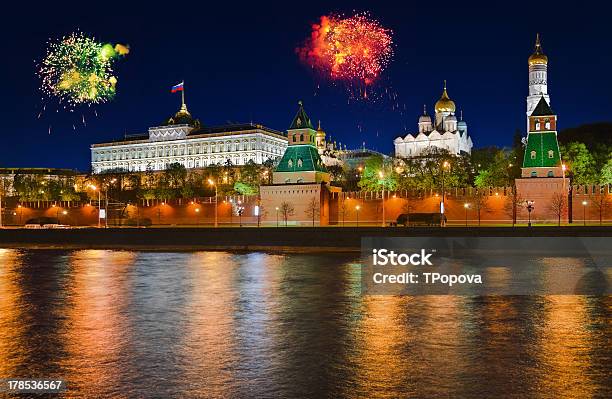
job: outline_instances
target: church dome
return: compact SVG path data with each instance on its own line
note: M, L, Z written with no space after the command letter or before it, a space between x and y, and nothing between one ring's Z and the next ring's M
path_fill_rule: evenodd
M535 65L547 65L548 61L547 55L543 54L539 37L539 34L537 34L536 39L535 50L533 54L529 57L528 62L530 66Z
M538 65L536 64L543 65L547 65L548 61L547 55L534 53L529 57L528 61L529 65Z
M421 115L419 118L419 123L431 123L431 117L428 115Z
M443 93L440 99L437 101L435 105L435 109L436 113L444 113L442 112L454 113L456 109L455 104L449 97L447 93L446 86L446 81L445 81Z
M326 134L324 130L322 129L320 120L319 119L318 126L316 133L316 136L319 137L325 137Z
M194 127L200 127L200 123L199 120L193 118L190 113L189 113L185 104L182 104L181 109L173 116L164 121L164 125L188 125Z

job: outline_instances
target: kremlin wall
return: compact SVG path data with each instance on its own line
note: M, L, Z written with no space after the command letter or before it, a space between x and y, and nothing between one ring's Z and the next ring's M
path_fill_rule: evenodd
M153 226L177 226L214 225L214 196L187 201L178 199L166 201L151 200L148 207L145 201L109 211L109 226L135 226L137 215L142 224L147 218ZM362 225L379 226L382 220L382 192L359 192L333 193L318 215L315 225L348 226ZM58 218L61 224L84 226L98 226L96 201L83 203L77 202L39 202L21 202L21 207L10 203L5 205L13 212L4 214L4 226L21 225L29 219L42 216ZM435 192L417 193L403 191L399 192L385 192L385 209L387 226L403 213L428 213L437 211L441 198ZM607 186L574 186L572 200L573 225L583 225L585 216L587 225L599 225L600 210L596 204L601 198L612 194ZM258 203L258 196L235 196L231 197L219 197L218 217L220 226L238 226L241 219L243 226L257 226L255 207ZM490 188L481 201L480 224L485 225L512 225L512 188ZM466 218L465 203L469 204L467 211L468 226L478 226L478 213L474 202L476 189L452 189L447 191L445 199L445 208L449 226L464 226ZM536 198L531 217L532 223L556 225L559 216L549 207ZM294 203L295 213L288 217L287 226L309 226L313 223L305 208ZM260 221L262 226L274 227L277 223L276 209L262 205ZM528 216L525 206L517 206L517 225L527 225ZM612 207L602 209L602 223L612 223ZM241 218L232 211L232 203L239 203L245 208ZM560 223L566 226L568 218L565 210ZM279 211L278 226L284 226L283 216ZM584 207L582 201L588 201Z

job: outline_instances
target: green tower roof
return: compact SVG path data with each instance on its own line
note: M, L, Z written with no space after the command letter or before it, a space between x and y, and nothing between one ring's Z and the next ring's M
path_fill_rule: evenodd
M561 163L560 154L557 138L555 132L530 132L528 135L528 140L524 155L523 166L524 168L535 167L551 167L560 166ZM532 152L535 152L535 156L532 158ZM552 157L548 154L552 150Z
M549 105L546 101L543 95L540 100L531 115L532 116L549 116L554 115L554 113Z
M275 171L276 172L298 172L309 171L328 172L317 150L314 146L305 144L306 145L296 145L288 146Z
M314 129L309 117L307 115L304 110L302 101L298 101L299 107L298 111L291 124L288 130L296 129L300 129L307 128Z

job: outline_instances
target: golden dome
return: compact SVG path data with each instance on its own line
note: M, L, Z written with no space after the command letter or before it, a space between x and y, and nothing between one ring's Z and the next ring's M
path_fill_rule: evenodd
M547 65L548 61L547 57L542 51L539 35L539 32L536 37L535 52L529 57L528 62L530 66L535 65Z
M440 100L437 101L435 105L435 109L436 113L446 112L453 113L454 113L456 109L455 104L449 97L447 93L446 86L446 80L444 83L444 88L443 93L440 99Z

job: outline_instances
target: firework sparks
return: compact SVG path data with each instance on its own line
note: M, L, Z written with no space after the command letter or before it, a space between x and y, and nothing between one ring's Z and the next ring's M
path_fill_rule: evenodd
M378 78L388 65L393 55L392 40L392 31L381 26L377 21L362 13L347 18L337 15L323 16L318 24L313 24L311 36L297 51L302 61L310 65L313 69L317 69L333 80L342 80L370 85Z
M129 53L129 47L118 44L114 46L108 43L99 43L94 39L77 32L49 44L46 55L40 63L38 73L42 81L41 88L46 97L55 99L66 108L73 108L79 105L92 105L110 101L116 93L117 78L113 74L112 67L116 59Z

